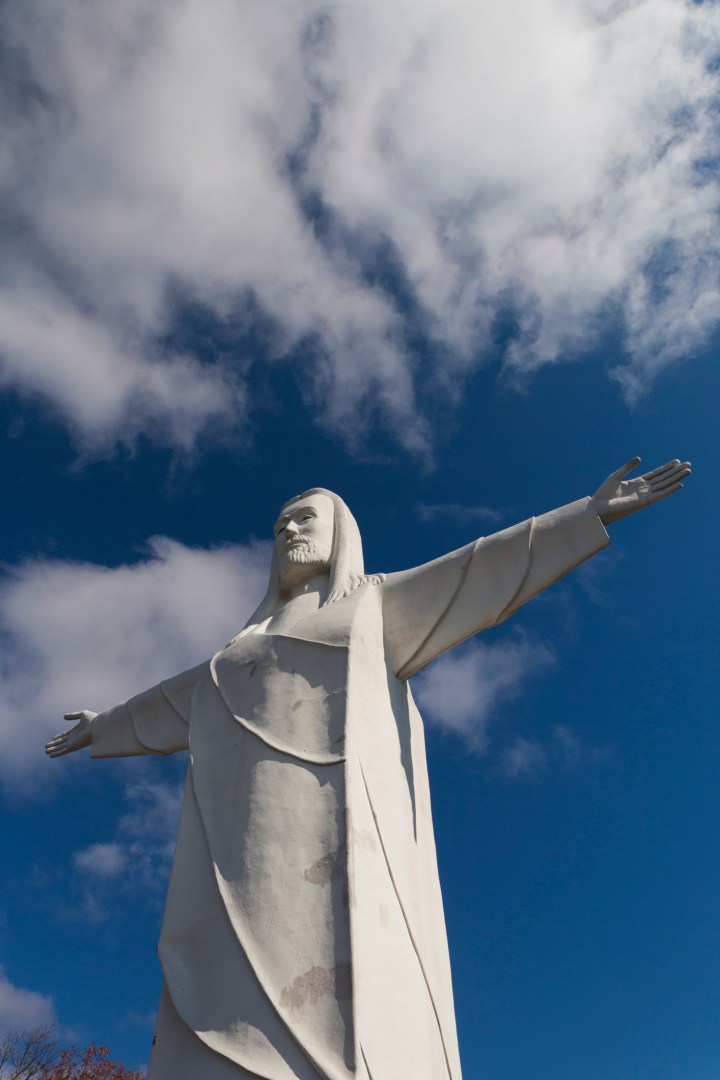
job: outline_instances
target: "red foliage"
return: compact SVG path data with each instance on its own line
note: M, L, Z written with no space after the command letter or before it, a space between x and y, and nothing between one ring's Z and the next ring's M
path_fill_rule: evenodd
M144 1080L144 1074L130 1070L120 1063L111 1061L109 1057L110 1052L107 1047L92 1044L81 1052L73 1048L64 1051L57 1062L46 1069L38 1075L37 1080Z

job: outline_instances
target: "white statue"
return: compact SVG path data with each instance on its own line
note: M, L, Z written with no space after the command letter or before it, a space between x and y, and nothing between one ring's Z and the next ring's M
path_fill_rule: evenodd
M594 495L497 533L413 570L365 577L358 526L340 497L315 488L285 504L275 525L275 545L268 593L241 633L212 659L100 714L69 713L75 725L46 744L52 758L89 746L95 758L190 750L187 782L159 949L165 979L149 1065L150 1080L437 1080L460 1077L449 962L433 836L423 731L407 680L431 660L480 630L494 626L543 589L610 543L603 526L674 493L691 468L676 460L635 480L622 479L640 462L637 457L607 479Z

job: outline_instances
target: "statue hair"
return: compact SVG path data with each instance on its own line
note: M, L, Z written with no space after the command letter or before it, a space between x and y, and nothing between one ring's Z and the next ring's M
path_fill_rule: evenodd
M345 502L336 494L324 488L311 488L286 501L281 508L281 512L286 506L308 496L318 494L328 497L334 505L334 525L329 578L328 594L322 606L326 606L345 597L358 588L370 584L378 584L384 580L384 574L365 575L362 544L359 528L355 519ZM259 606L247 622L246 627L259 624L272 616L280 601L282 593L276 550L274 549L272 559L268 589Z

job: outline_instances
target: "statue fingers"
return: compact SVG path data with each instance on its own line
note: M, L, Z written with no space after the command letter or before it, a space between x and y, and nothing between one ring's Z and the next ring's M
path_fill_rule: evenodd
M678 459L674 459L650 471L643 475L644 480L649 481L668 471L677 467L682 464Z
M689 475L691 471L689 467L679 467L658 476L650 484L650 488L653 493L657 491L663 490L684 479Z
M650 503L655 503L682 489L684 485L680 482L676 482L671 485L658 491L652 492L648 501Z
M637 467L641 460L640 456L635 456L618 469L610 474L609 479L620 480L627 475Z

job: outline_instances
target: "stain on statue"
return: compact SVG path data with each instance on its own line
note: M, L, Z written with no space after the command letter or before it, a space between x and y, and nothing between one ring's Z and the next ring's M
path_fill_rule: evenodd
M86 711L66 715L75 725L46 744L52 758L90 746L93 758L191 751L177 842L158 950L165 978L148 1068L149 1080L433 1080L461 1078L449 961L435 850L422 723L407 680L445 650L511 616L522 604L610 543L605 526L678 490L691 468L678 459L635 479L626 479L640 459L632 459L588 497L469 544L422 566L394 574L365 575L358 525L342 499L325 489L313 488L283 505L276 526L268 593L243 630L210 660L97 715Z

